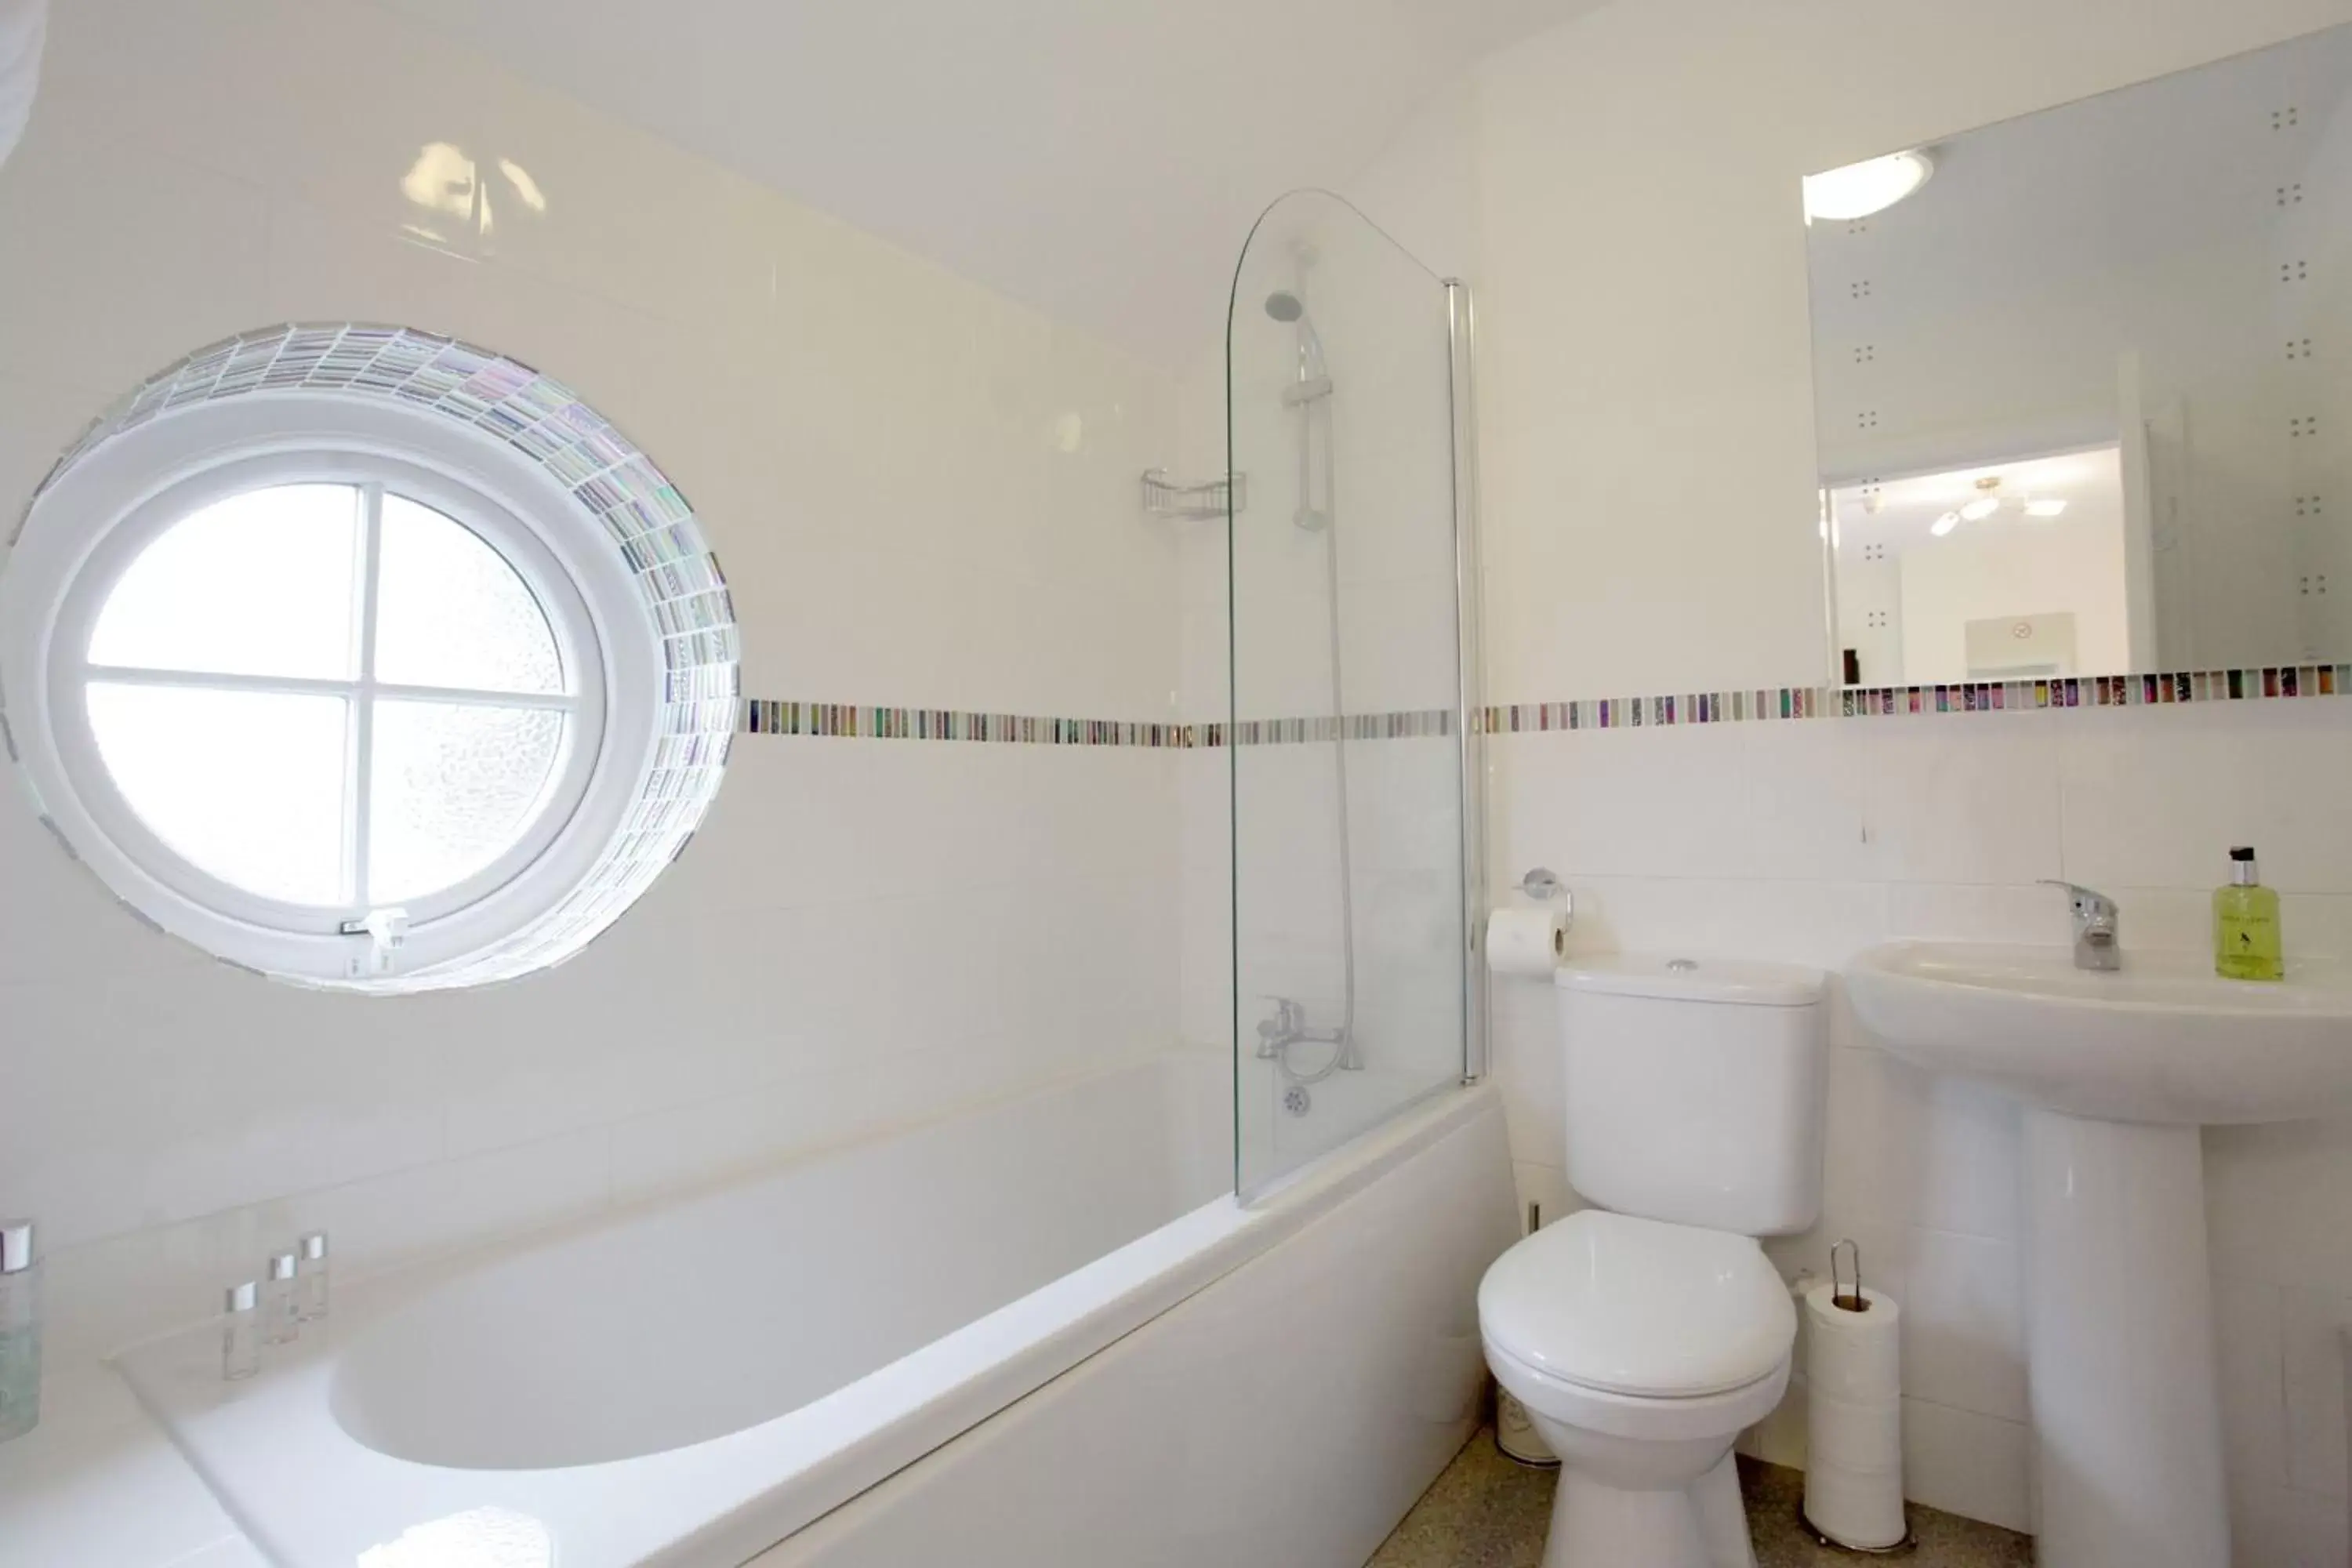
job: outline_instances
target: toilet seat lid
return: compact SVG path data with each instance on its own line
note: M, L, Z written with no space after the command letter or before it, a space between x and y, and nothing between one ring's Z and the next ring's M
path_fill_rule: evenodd
M1765 1377L1788 1355L1793 1342L1797 1319L1788 1289L1753 1238L1588 1209L1546 1227L1510 1248L1486 1273L1478 1294L1482 1331L1491 1345L1533 1369L1584 1387L1634 1395L1688 1397L1724 1392Z

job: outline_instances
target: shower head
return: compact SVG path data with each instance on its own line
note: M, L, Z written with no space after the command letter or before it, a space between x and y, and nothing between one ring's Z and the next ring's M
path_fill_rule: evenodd
M1284 392L1284 403L1293 405L1319 399L1331 390L1327 361L1319 334L1299 294L1287 290L1278 290L1267 295L1263 307L1269 318L1279 323L1295 324L1297 330L1297 361L1295 384Z

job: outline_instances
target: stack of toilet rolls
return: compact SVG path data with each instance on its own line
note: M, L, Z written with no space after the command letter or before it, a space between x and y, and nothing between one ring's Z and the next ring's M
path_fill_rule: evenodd
M1906 1540L1901 1468L1899 1309L1895 1300L1874 1289L1860 1289L1861 1310L1853 1310L1854 1289L1822 1283L1805 1293L1803 1312L1809 1396L1804 1515L1814 1529L1840 1545L1864 1551L1888 1550Z

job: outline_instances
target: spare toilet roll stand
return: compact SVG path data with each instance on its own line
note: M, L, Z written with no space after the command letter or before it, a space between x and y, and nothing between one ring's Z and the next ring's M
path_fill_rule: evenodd
M1864 1291L1858 1241L1844 1237L1832 1245L1831 1255L1832 1273L1832 1304L1840 1310L1860 1313L1869 1311L1871 1304ZM1916 1537L1907 1528L1903 1539L1890 1546L1874 1549L1853 1547L1835 1541L1814 1527L1805 1513L1801 1493L1794 1508L1801 1530L1821 1548L1854 1556L1883 1557L1911 1552L1916 1549ZM1852 1258L1853 1289L1850 1292L1845 1289L1838 1255L1843 1248Z

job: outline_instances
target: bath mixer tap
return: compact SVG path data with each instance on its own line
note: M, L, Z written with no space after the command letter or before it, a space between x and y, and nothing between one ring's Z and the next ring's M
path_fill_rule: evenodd
M1301 1003L1284 997L1271 995L1264 998L1274 1003L1276 1010L1274 1016L1261 1021L1256 1027L1259 1042L1256 1055L1263 1059L1277 1055L1282 1046L1301 1037L1305 1027L1305 1010Z
M1301 1002L1271 994L1262 998L1275 1005L1275 1016L1257 1024L1258 1045L1255 1055L1262 1059L1279 1058L1288 1046L1300 1043L1334 1045L1340 1047L1339 1066L1356 1067L1353 1045L1345 1027L1312 1028L1307 1026L1307 1012Z
M2042 879L2042 884L2062 888L2069 893L2074 924L2074 962L2076 968L2090 971L2117 971L2122 966L2119 942L2119 912L2115 900L2094 889L2064 880Z

